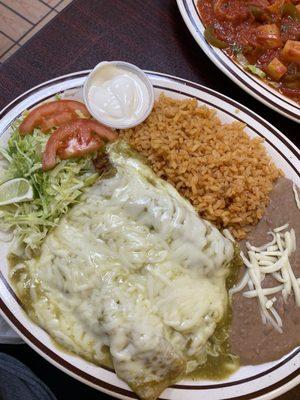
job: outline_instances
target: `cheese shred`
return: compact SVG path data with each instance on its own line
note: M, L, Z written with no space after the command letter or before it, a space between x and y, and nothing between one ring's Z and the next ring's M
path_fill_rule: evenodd
M300 202L299 195L297 189L297 187L295 183L293 183L293 190L296 203L298 209L300 209Z
M241 252L241 256L247 269L241 281L230 290L230 294L232 295L241 291L248 285L249 290L243 291L243 296L247 298L256 298L258 299L262 320L264 324L268 323L281 333L283 332L283 325L282 320L274 305L277 299L274 295L281 293L285 302L293 292L296 304L300 308L300 278L296 278L290 263L290 257L292 253L296 251L296 236L293 228L289 230L289 224L285 224L267 233L274 238L269 242L259 247L254 246L246 241L247 255ZM280 284L273 287L262 287L263 282L267 274L271 274ZM266 296L273 296L271 299Z

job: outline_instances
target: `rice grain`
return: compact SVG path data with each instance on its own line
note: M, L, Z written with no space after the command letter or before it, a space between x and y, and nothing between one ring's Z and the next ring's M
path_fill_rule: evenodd
M120 135L145 157L157 175L171 183L182 195L190 201L202 217L210 221L220 228L229 228L232 234L238 239L244 238L250 225L256 224L262 216L269 201L269 195L273 187L273 183L282 173L274 164L266 152L261 138L251 139L244 130L245 125L239 122L235 122L223 125L213 109L203 106L199 107L196 99L176 100L162 94L156 102L152 112L145 122L134 128L120 131Z

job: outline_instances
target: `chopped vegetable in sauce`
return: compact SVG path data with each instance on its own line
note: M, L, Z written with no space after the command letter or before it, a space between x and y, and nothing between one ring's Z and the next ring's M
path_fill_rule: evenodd
M223 50L232 57L248 71L266 81L281 92L300 104L300 0L198 0L198 8L203 22L206 27L204 35L208 43Z
M217 38L214 32L214 30L212 26L208 26L205 30L204 35L207 41L212 45L218 48L226 48L227 46L227 44L223 41Z

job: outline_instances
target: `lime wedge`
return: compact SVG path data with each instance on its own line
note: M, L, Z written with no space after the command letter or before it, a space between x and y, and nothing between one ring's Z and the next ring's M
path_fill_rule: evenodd
M33 200L33 190L30 184L26 179L22 178L18 178L7 181L0 186L0 206L27 201Z

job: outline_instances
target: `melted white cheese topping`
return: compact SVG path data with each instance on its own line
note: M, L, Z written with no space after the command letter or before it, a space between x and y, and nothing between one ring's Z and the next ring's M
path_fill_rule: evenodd
M152 171L138 160L119 154L116 145L109 146L109 156L117 171L112 178L100 180L65 217L48 236L43 246L40 258L27 263L24 281L30 284L31 301L39 323L57 340L75 352L92 358L100 363L104 357L102 350L104 345L108 346L115 363L126 362L127 373L138 374L143 365L137 361L137 356L158 348L162 340L167 341L176 352L182 354L189 362L188 369L194 368L202 361L205 343L213 333L217 323L223 316L227 306L227 294L224 281L228 272L227 264L233 259L233 244L208 222L200 219L190 204L179 196L176 190L167 183L157 178ZM36 282L43 291L45 296L40 296Z

